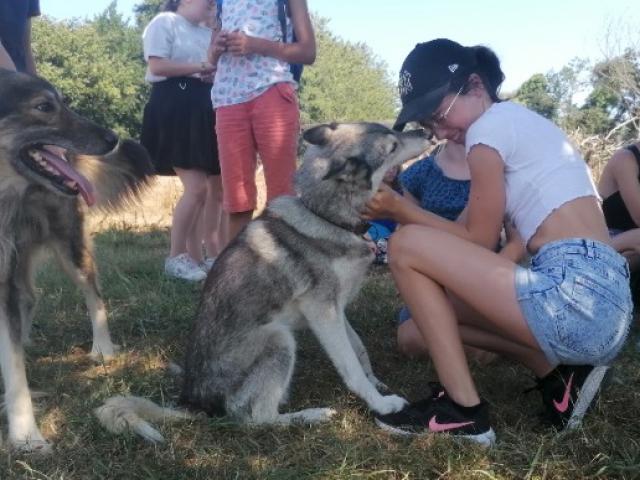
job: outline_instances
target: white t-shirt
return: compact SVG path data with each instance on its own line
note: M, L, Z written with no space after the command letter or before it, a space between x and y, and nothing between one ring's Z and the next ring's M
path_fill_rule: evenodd
M198 63L207 60L207 50L211 39L212 29L191 23L185 17L173 12L162 12L153 18L144 30L142 35L143 41L144 58L148 61L149 57L158 57L185 63ZM145 79L150 82L158 82L166 79L166 77L152 75L147 67Z
M467 154L474 145L481 144L491 147L499 153L505 165L506 211L507 218L513 222L526 244L551 212L567 202L580 197L591 196L599 198L590 170L580 154L564 133L555 124L538 114L518 104L511 102L501 102L494 104L479 118L471 125L466 134L466 150Z

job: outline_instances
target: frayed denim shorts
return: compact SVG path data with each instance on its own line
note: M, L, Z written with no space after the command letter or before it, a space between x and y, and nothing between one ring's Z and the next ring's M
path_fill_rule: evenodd
M518 300L526 320L548 361L554 366L560 364L608 365L619 352L628 334L633 309L627 260L610 246L597 241L582 239L565 239L544 245L532 259L530 268L517 267L515 282Z

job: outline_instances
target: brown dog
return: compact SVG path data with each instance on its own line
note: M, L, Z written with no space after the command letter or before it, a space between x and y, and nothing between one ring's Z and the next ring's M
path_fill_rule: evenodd
M25 370L23 344L28 338L35 298L32 280L36 253L43 248L51 248L67 273L84 292L93 328L93 356L112 356L114 351L107 323L106 313L99 289L92 247L84 225L85 205L114 206L122 199L135 194L151 175L152 169L145 148L130 140L120 142L115 134L77 115L63 104L57 91L47 82L39 78L0 69L0 364L4 385L5 401L9 424L9 438L13 446L23 450L46 451L50 448L36 425Z

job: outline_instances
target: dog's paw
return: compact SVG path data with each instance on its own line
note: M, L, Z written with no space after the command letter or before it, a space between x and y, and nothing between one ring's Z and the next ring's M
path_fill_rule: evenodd
M383 415L396 412L400 410L408 404L407 400L397 395L393 394L391 395L383 396L380 401L372 408L380 414Z
M30 436L25 439L10 438L11 449L19 453L41 455L48 455L52 453L53 449L52 444L48 442L37 431L37 435Z

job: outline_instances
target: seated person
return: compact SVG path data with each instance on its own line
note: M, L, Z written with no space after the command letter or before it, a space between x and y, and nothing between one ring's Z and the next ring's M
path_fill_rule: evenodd
M426 210L451 220L462 220L470 191L470 174L463 145L448 141L437 148L434 153L414 163L399 176L403 189L403 195ZM424 341L406 306L401 309L398 318L397 342L399 350L404 354L413 358L428 355ZM507 242L501 250L501 254L518 261L524 254L524 247L509 224L505 227ZM482 363L490 362L496 354L466 346L467 355ZM454 302L460 313L466 316L477 314L460 302Z
M616 151L603 170L598 186L598 191L603 200L602 206L611 237L611 245L629 261L631 270L637 270L640 265L640 141Z

